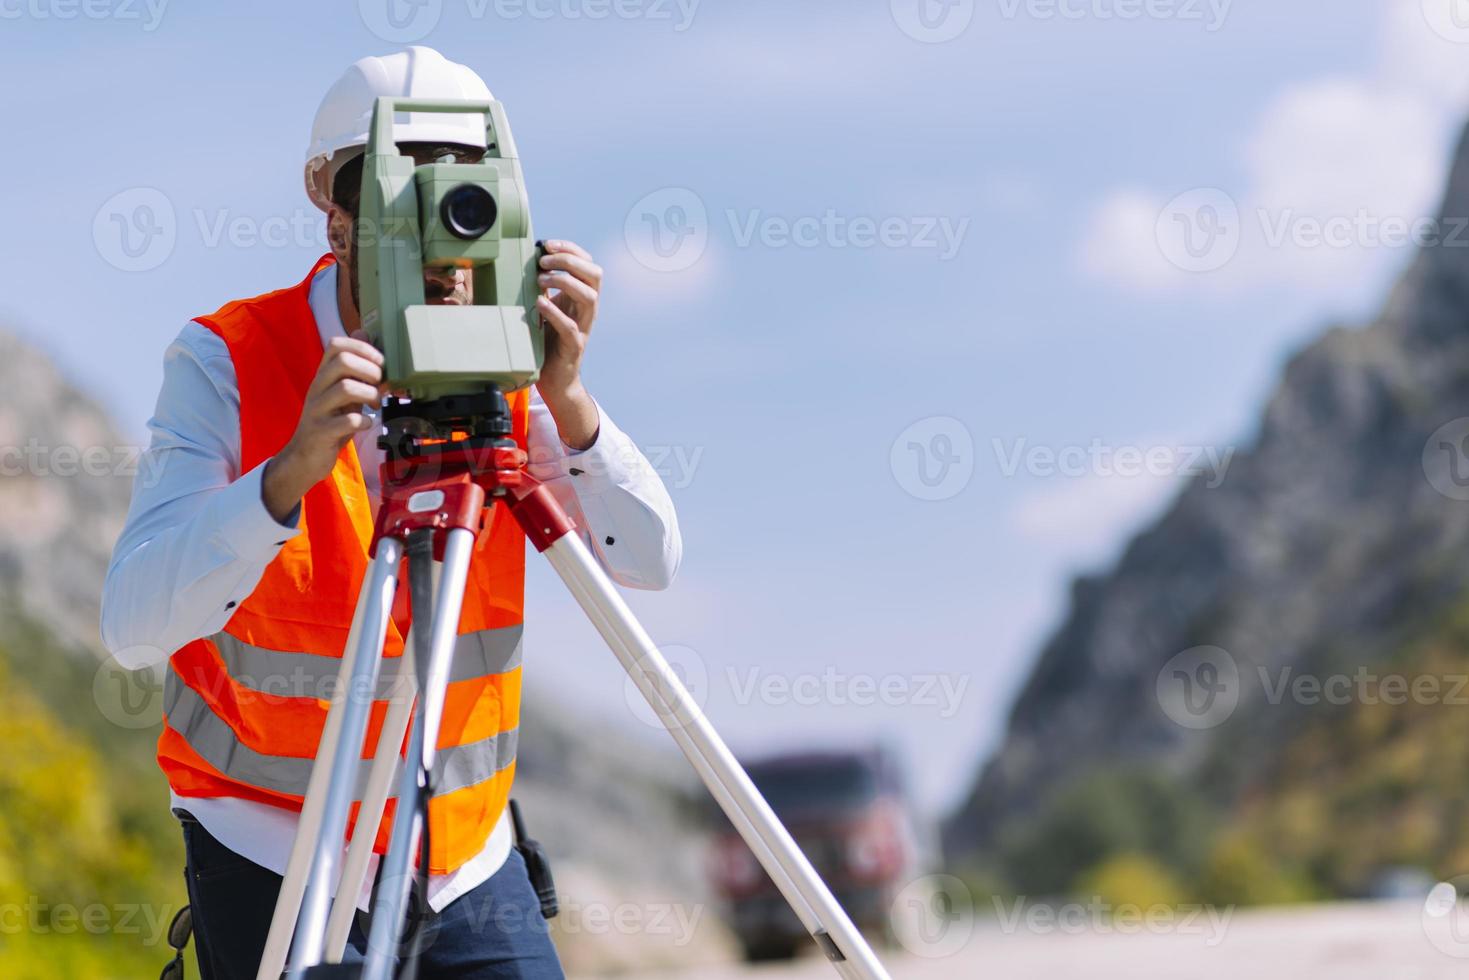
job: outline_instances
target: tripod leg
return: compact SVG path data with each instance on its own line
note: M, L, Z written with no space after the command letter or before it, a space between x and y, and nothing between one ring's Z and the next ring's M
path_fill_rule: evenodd
M377 553L366 580L367 602L344 694L340 734L330 757L319 751L312 773L326 763L330 768L315 851L296 925L289 975L294 980L302 977L306 969L322 962L331 894L336 881L349 809L357 793L363 742L375 694L383 644L391 614L402 545L397 539L384 537L378 542Z
M420 689L419 706L412 723L406 761L400 772L395 813L388 851L383 860L362 976L364 980L387 980L391 978L413 883L413 862L418 853L422 830L420 800L424 789L421 780L432 769L466 583L476 534L468 529L456 527L446 532L441 571L430 616L415 608L415 625L420 632L427 626L427 650L415 650L415 656L426 653L415 667L426 678Z
M257 974L257 980L278 980L284 970L309 872L317 844L330 769L328 765L313 765L282 885L275 908L269 933ZM331 759L339 738L343 717L342 705L356 658L359 638L371 591L368 580L364 580L344 648L336 685L318 749L318 759Z
M328 922L325 962L339 964L344 953L376 835L399 761L399 753L406 733L417 688L415 679L413 653L414 635L411 629L399 662L368 782L358 813L358 817Z
M541 550L601 634L754 853L840 975L858 980L888 980L885 969L698 707L577 535L565 532ZM528 517L517 514L524 526Z

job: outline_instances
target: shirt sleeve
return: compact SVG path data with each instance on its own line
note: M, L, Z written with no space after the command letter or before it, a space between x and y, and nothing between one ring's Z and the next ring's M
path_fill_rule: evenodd
M533 390L530 407L528 449L530 474L548 487L576 525L579 534L612 579L627 588L662 589L669 587L681 561L682 543L675 510L661 478L631 439L614 424L598 404L599 429L592 446L582 452L570 449L561 441L552 414Z
M115 547L104 585L101 628L103 642L123 667L135 669L159 663L191 640L219 631L254 588L282 545L298 532L298 512L286 526L273 520L260 497L264 462L247 473L240 474L239 397L234 369L223 340L200 324L190 322L165 352L163 381L154 415L148 423L150 442L140 461L125 527Z

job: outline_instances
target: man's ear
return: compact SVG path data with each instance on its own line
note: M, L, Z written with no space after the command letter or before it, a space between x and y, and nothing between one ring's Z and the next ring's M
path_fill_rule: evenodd
M347 211L336 204L332 204L329 209L327 219L327 238L332 253L338 262L344 265L350 262L354 219Z

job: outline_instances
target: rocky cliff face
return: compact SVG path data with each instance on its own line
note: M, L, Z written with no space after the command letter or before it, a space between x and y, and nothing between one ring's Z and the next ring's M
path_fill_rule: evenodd
M122 528L140 447L123 438L101 407L62 376L44 354L13 336L0 332L0 487L0 598L50 625L68 644L100 651L97 629L101 584L113 544Z
M1461 144L1442 208L1445 243L1419 253L1375 322L1361 329L1333 329L1290 361L1248 450L1239 454L1222 485L1211 489L1199 480L1188 486L1157 521L1134 538L1113 571L1074 582L1068 614L1041 653L1012 710L1004 740L947 830L954 852L969 855L992 846L998 833L1033 814L1047 797L1087 772L1116 763L1136 763L1194 781L1219 778L1210 788L1226 797L1268 763L1270 747L1298 723L1289 698L1275 706L1267 696L1285 668L1322 673L1374 662L1465 594L1469 581L1469 297L1469 149ZM1225 723L1196 728L1179 724L1159 705L1158 676L1179 653L1205 645L1222 649L1238 671L1238 707Z

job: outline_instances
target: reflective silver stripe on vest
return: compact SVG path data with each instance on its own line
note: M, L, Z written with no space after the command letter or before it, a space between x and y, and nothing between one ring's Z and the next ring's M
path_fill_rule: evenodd
M166 676L164 709L168 726L178 732L197 754L230 779L265 789L304 797L314 759L266 755L243 744L228 723L214 713L202 697L169 669ZM487 781L514 761L518 739L518 728L474 743L438 750L435 763L436 797ZM360 760L352 799L361 800L371 765L370 760Z
M272 696L330 699L335 691L342 660L336 657L305 653L276 651L246 643L227 633L221 632L208 637L218 651L231 678L239 685ZM509 671L521 665L523 625L465 633L457 637L450 675L450 682L468 680ZM400 662L394 658L385 663L378 677L375 698L381 700L392 696Z

